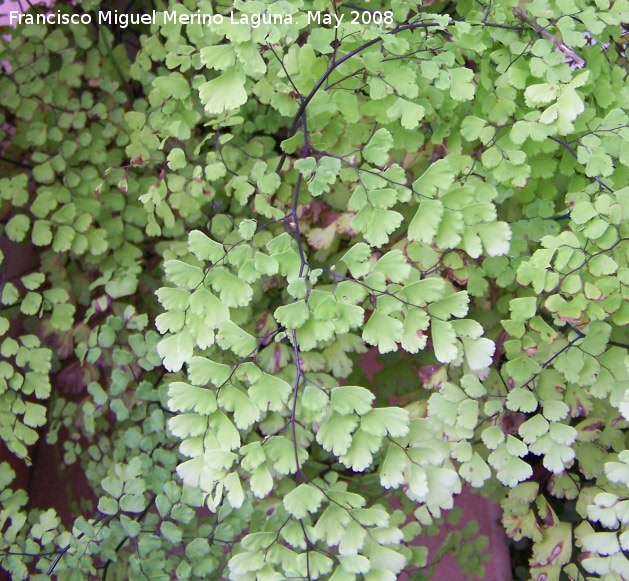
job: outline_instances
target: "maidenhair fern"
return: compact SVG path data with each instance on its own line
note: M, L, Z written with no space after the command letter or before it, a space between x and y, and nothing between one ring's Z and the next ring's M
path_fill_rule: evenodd
M464 485L501 502L504 530L514 542L528 540L528 574L535 580L629 579L627 423L629 419L629 275L629 105L625 88L627 0L460 3L337 4L325 0L237 1L228 7L192 0L155 5L155 20L132 29L78 24L19 24L0 44L6 74L0 80L0 189L2 233L13 244L29 244L38 251L38 265L1 285L0 437L10 452L28 462L39 434L60 448L65 464L79 462L97 501L71 507L78 518L67 530L54 510L33 510L24 491L11 489L14 472L4 463L0 485L3 530L0 565L16 579L255 579L427 579L445 552L454 552L466 575L483 575L486 541L472 525L449 530L441 549L429 554L421 539L443 527ZM60 1L55 9L95 16L105 8L94 0L75 6ZM365 371L366 356L385 367L373 377ZM200 23L197 14L213 14L212 25Z

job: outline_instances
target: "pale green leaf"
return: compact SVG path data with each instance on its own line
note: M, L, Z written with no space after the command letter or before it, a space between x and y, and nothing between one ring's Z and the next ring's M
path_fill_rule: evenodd
M537 400L533 392L523 387L516 387L509 392L506 402L506 405L510 410L515 411L532 412L536 410L538 406Z
M335 456L340 456L346 453L352 442L352 434L358 423L358 418L354 415L343 415L333 412L326 419L319 428L316 435L317 442L326 450L332 452Z
M225 254L223 246L210 238L205 234L198 230L192 230L188 236L188 246L190 250L199 260L208 261L213 264L215 264L222 259Z
M311 484L301 484L286 495L283 500L283 504L287 511L296 518L301 520L306 517L308 513L316 513L319 509L324 499L324 496L320 489Z
M168 394L169 398L168 405L171 410L184 412L191 411L204 415L208 415L216 410L217 406L215 394L210 390L189 385L182 382L175 382L169 385Z
M508 253L510 248L511 235L511 230L506 222L490 222L492 223L476 224L475 228L488 256L492 257L504 255Z
M236 472L229 473L223 481L225 488L228 492L227 495L227 499L231 506L236 509L240 508L242 505L245 497L239 476Z
M225 321L219 325L216 339L219 346L224 349L229 349L238 356L243 357L249 356L257 349L258 345L256 338L252 336L231 321Z
M333 388L331 392L331 405L333 410L342 415L346 415L354 413L359 415L363 415L372 410L372 403L376 397L368 390L359 386L343 386Z
M189 306L191 312L203 318L204 324L213 329L217 328L221 323L228 320L230 315L228 307L207 289L203 287L198 287L189 297Z
M432 198L438 190L445 191L453 184L455 175L447 159L440 159L431 164L427 170L413 183L413 189L422 196Z
M401 341L404 329L402 322L376 310L373 313L364 328L362 335L364 340L371 345L377 346L380 353L385 353L397 350L397 342Z
M246 78L240 67L232 67L218 77L210 81L203 83L199 88L199 94L200 100L204 107L206 113L218 115L224 112L235 109L246 103L247 99L247 93L244 87Z
M443 203L439 200L426 199L422 198L415 214L408 227L408 234L409 240L416 240L427 244L432 243L437 233L444 212Z
M190 265L178 260L169 260L164 263L164 269L168 280L181 288L188 289L194 289L200 285L204 279L205 275L202 269L198 267Z
M198 356L193 356L188 362L188 377L191 383L197 386L204 386L210 383L216 387L222 386L230 377L232 373L231 366L213 361L204 357Z
M366 160L377 166L383 166L388 163L389 157L388 153L393 144L393 139L389 131L383 128L379 128L374 134L364 147L362 153Z
M475 452L473 455L471 460L462 464L459 470L460 475L475 488L481 487L491 476L491 471L489 467L479 454Z
M278 323L289 329L299 329L308 319L310 315L310 312L306 303L304 300L299 300L277 308L274 313L274 316Z
M341 538L339 545L339 553L342 557L341 558L351 556L357 556L359 551L363 549L367 535L367 531L357 521L352 521ZM359 562L362 567L368 567L369 563L365 557L362 557L362 561ZM350 562L346 560L341 562L343 567L346 571ZM354 561L354 565L359 564Z
M373 435L382 437L388 434L392 437L397 438L405 436L409 430L409 411L398 407L379 407L370 410L361 417L361 429Z
M237 276L228 271L226 267L213 267L208 274L208 281L215 292L219 293L220 299L227 307L232 307L247 306L250 302L253 296L253 291L251 286L246 282Z
M373 460L373 456L380 448L382 444L382 439L366 432L359 428L353 435L350 446L346 453L339 457L339 460L346 466L356 472L361 472L367 469L371 464Z
M162 359L165 368L172 372L176 372L180 370L185 362L191 358L193 353L193 341L189 333L184 330L181 332L166 338L159 342L157 346L158 353Z
M443 363L448 363L454 360L458 357L459 351L456 340L456 335L453 327L450 322L433 319L431 322L431 335L435 356L437 360Z
M463 317L468 313L469 296L466 291L459 291L443 299L434 302L428 306L428 312L432 317L436 317L443 320L448 319L453 316L456 317Z
M369 205L365 205L354 217L352 223L353 229L363 234L364 238L373 246L381 246L387 243L390 235L395 229L399 227L403 220L403 216L398 212L391 210L376 209Z
M476 86L473 81L474 77L474 71L469 68L463 67L452 69L449 72L451 78L450 95L456 101L465 101L472 100L475 94Z
M232 385L226 383L218 393L218 403L220 407L227 411L233 412L234 420L235 425L240 429L247 429L260 419L260 410L255 404L243 391Z
M284 408L293 390L291 386L284 380L268 373L262 373L261 377L253 384L249 387L248 392L250 398L257 404L261 411L268 411L266 410L281 412Z
M407 466L410 461L405 451L397 445L390 444L387 450L387 453L380 469L380 479L381 485L387 489L392 488L397 488L405 482L405 474Z
M494 342L486 338L482 338L474 339L465 337L461 337L461 342L463 346L465 357L468 365L472 370L477 371L487 368L492 364L495 350L495 346Z
M266 465L263 464L253 471L249 484L254 495L258 498L264 498L270 493L273 487L273 479Z

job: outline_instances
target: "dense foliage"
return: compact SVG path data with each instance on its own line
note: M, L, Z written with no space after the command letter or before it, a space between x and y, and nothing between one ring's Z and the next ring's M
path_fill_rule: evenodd
M629 579L629 452L626 447L629 412L629 99L624 22L629 22L627 0L557 0L425 3L397 0L346 6L326 0L245 1L221 8L206 0L189 0L166 7L178 18L135 27L21 24L0 42L1 235L37 248L41 260L33 271L1 284L0 437L8 449L26 462L39 435L61 447L65 464L79 462L98 501L73 507L80 516L68 530L54 510L30 510L26 491L12 489L12 471L5 463L0 474L1 567L17 579L190 579L275 580L285 579L384 580L429 578L434 560L417 537L436 531L465 482L502 502L505 532L527 552L525 577L541 580ZM469 528L449 535L467 575L482 574L484 539ZM230 12L240 15L284 15L273 24L181 24L185 14ZM371 345L384 370L369 379L359 359ZM57 4L62 13L99 10L98 0ZM339 26L308 23L308 14L346 14Z

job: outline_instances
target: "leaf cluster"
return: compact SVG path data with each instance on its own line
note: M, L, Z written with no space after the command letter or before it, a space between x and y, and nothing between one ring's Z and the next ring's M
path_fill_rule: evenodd
M466 575L482 574L487 541L470 526L449 532L440 550L429 556L420 536L437 531L464 485L501 502L505 530L513 541L530 540L529 575L534 579L629 579L628 538L629 305L629 105L624 84L628 3L624 0L476 3L423 7L405 0L359 6L364 11L391 10L392 22L381 25L343 22L335 29L308 24L307 13L348 9L318 0L234 2L236 13L285 16L273 24L181 24L180 17L222 8L194 0L163 5L176 16L139 29L132 59L107 27L22 25L0 41L0 128L0 229L11 249L27 244L38 253L33 269L3 282L0 297L0 438L11 452L26 462L39 435L58 448L65 464L79 463L96 498L67 530L54 510L31 509L25 490L12 490L13 472L3 464L0 480L2 527L0 565L16 579L84 578L269 580L276 579L386 580L429 577L445 552L454 550ZM367 378L364 355L370 348L385 369ZM99 9L95 0L80 9Z

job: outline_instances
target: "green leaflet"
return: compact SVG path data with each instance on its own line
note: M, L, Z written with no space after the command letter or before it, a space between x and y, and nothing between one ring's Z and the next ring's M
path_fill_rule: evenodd
M157 346L157 350L164 363L165 369L175 372L180 370L185 362L191 358L193 353L193 341L190 335L187 331L183 330L162 340Z
M191 383L195 385L203 386L210 383L217 387L222 386L230 377L232 373L232 368L228 365L217 363L204 357L194 356L187 363L187 367L188 377Z
M292 390L291 386L285 381L267 373L263 373L260 378L251 385L248 390L249 397L256 403L261 410L282 411L287 403Z
M231 321L226 321L220 325L217 334L217 344L223 349L229 349L238 356L243 357L249 356L257 347L257 343L256 339L244 331Z
M408 100L399 98L387 111L388 118L392 120L399 119L402 126L406 129L414 129L418 126L420 121L425 117L425 109L423 106Z
M178 99L183 99L189 96L190 92L190 88L186 80L181 74L174 72L168 76L155 79L154 84L155 89L161 93L166 98L172 97Z
M358 419L351 415L343 415L333 412L325 421L321 426L317 432L316 438L323 448L334 453L337 457L347 453L352 441L352 434L358 423Z
M372 409L372 403L375 396L365 389L359 386L342 386L333 388L331 394L331 406L333 410L342 415L346 415L354 413L360 416L364 415Z
M214 295L205 288L199 287L189 296L189 308L192 313L203 317L204 322L209 326L216 329L220 324L229 319L229 310L223 301L222 302Z
M428 337L423 331L427 330L429 325L429 318L425 312L419 309L414 309L409 311L405 317L404 324L404 332L401 340L401 344L404 350L410 353L416 353L426 347Z
M475 488L481 487L491 476L491 472L489 467L483 458L477 453L474 454L471 460L463 463L459 471L460 475Z
M510 303L511 319L515 321L525 321L530 319L535 315L537 304L537 299L534 297L525 297L521 298L516 298L511 300Z
M217 115L229 110L235 109L247 102L247 93L244 87L246 78L242 71L239 67L232 67L218 77L210 81L203 83L199 88L199 97L201 102L204 106L206 113Z
M437 301L443 297L446 289L446 283L442 278L436 277L430 277L409 284L399 291L399 295L407 301L420 306Z
M324 193L330 192L331 187L336 183L341 168L341 164L340 160L330 157L325 157L317 162L312 158L306 158L295 162L295 168L299 170L302 175L308 182L308 191L314 196L318 196Z
M400 225L403 219L402 215L395 211L389 210L376 209L366 204L356 215L352 222L352 227L358 232L362 233L365 239L374 246L380 246L388 242L390 236Z
M536 410L538 406L538 403L535 397L534 393L524 388L517 388L510 391L507 401L507 406L514 411L519 411L531 412Z
M453 183L455 176L450 164L446 159L440 159L433 163L429 167L413 184L413 189L424 197L433 198L438 189L445 190Z
M200 414L208 415L217 409L216 396L212 391L188 385L182 382L175 382L170 385L168 393L169 397L168 405L171 410L176 411L193 411Z
M298 329L307 321L310 315L310 312L306 303L304 300L300 300L293 303L278 308L274 314L276 320L282 325L289 329Z
M386 488L397 488L405 482L404 473L408 463L408 458L404 451L399 446L389 445L384 462L382 464L380 474L380 483Z
M456 293L446 298L436 301L429 305L427 310L430 315L439 319L446 319L451 316L462 317L466 315L468 310L469 295L464 291Z
M500 256L508 253L510 247L511 231L508 225L504 222L496 222L494 223L480 224L476 226L478 235L488 256Z
M221 301L225 306L230 307L246 306L250 302L253 295L253 291L250 285L239 277L231 273L225 267L219 266L209 271L207 278L208 283L211 285L213 290L218 293Z
M243 391L232 385L225 385L221 390L217 398L219 405L227 411L233 412L234 422L237 428L245 430L260 418L260 410L255 404Z
M402 283L408 278L412 271L411 267L408 263L402 252L398 250L393 250L380 258L374 266L372 272L384 274L388 280L395 283L396 282Z
M348 267L351 273L355 278L359 278L367 274L371 270L371 266L367 261L371 255L371 250L368 244L360 242L351 247L342 257L341 259Z
M387 434L395 438L403 437L408 433L409 415L407 410L394 407L388 408L379 408L373 409L361 416L361 429L368 433L378 436L383 436Z
M209 68L212 68L216 70L227 70L235 64L236 56L234 49L231 45L219 45L217 46L208 46L201 49L200 54L201 62Z
M522 482L530 477L532 473L532 469L530 465L525 462L519 457L510 455L506 448L501 446L489 455L488 461L491 466L496 469L496 474L501 483L507 486L514 487L518 482Z
M474 97L475 91L475 85L473 81L474 76L473 71L467 68L456 68L449 71L451 82L450 96L457 101L463 101L470 100Z
M309 513L316 513L319 509L324 498L323 493L317 487L307 484L302 484L285 496L283 502L284 506L289 513L298 519L303 519Z
M431 334L435 355L438 360L443 363L447 363L452 361L458 357L459 351L456 342L456 334L451 323L435 319L431 323Z
M169 281L170 281L178 286L188 289L194 289L200 285L204 279L204 274L201 268L190 265L178 260L172 260L164 263L164 268Z
M375 311L365 326L363 332L363 339L370 344L378 347L380 353L385 353L397 350L397 343L401 338L403 330L403 323L400 321L388 315Z
M359 429L352 436L351 444L345 453L338 458L344 465L356 472L362 472L372 463L373 455L378 452L382 445L382 439Z
M475 338L461 337L461 341L465 355L466 361L472 371L479 371L488 368L493 362L493 358L496 348L494 342L486 338Z
M391 134L386 129L382 128L375 132L375 133L367 143L363 150L363 155L367 161L381 167L386 164L388 160L388 152L393 144L393 140Z
M427 243L431 243L436 235L444 212L443 205L440 200L425 199L421 199L418 209L413 219L409 225L408 232L409 239Z
M218 262L223 257L225 253L222 245L216 242L202 232L195 230L188 235L188 246L191 252L200 260L208 261L214 264Z
M297 470L308 458L308 453L304 448L298 447L296 456L294 448L290 441L282 436L272 436L269 440L265 442L265 451L268 457L273 459L273 466L279 474L294 474Z

